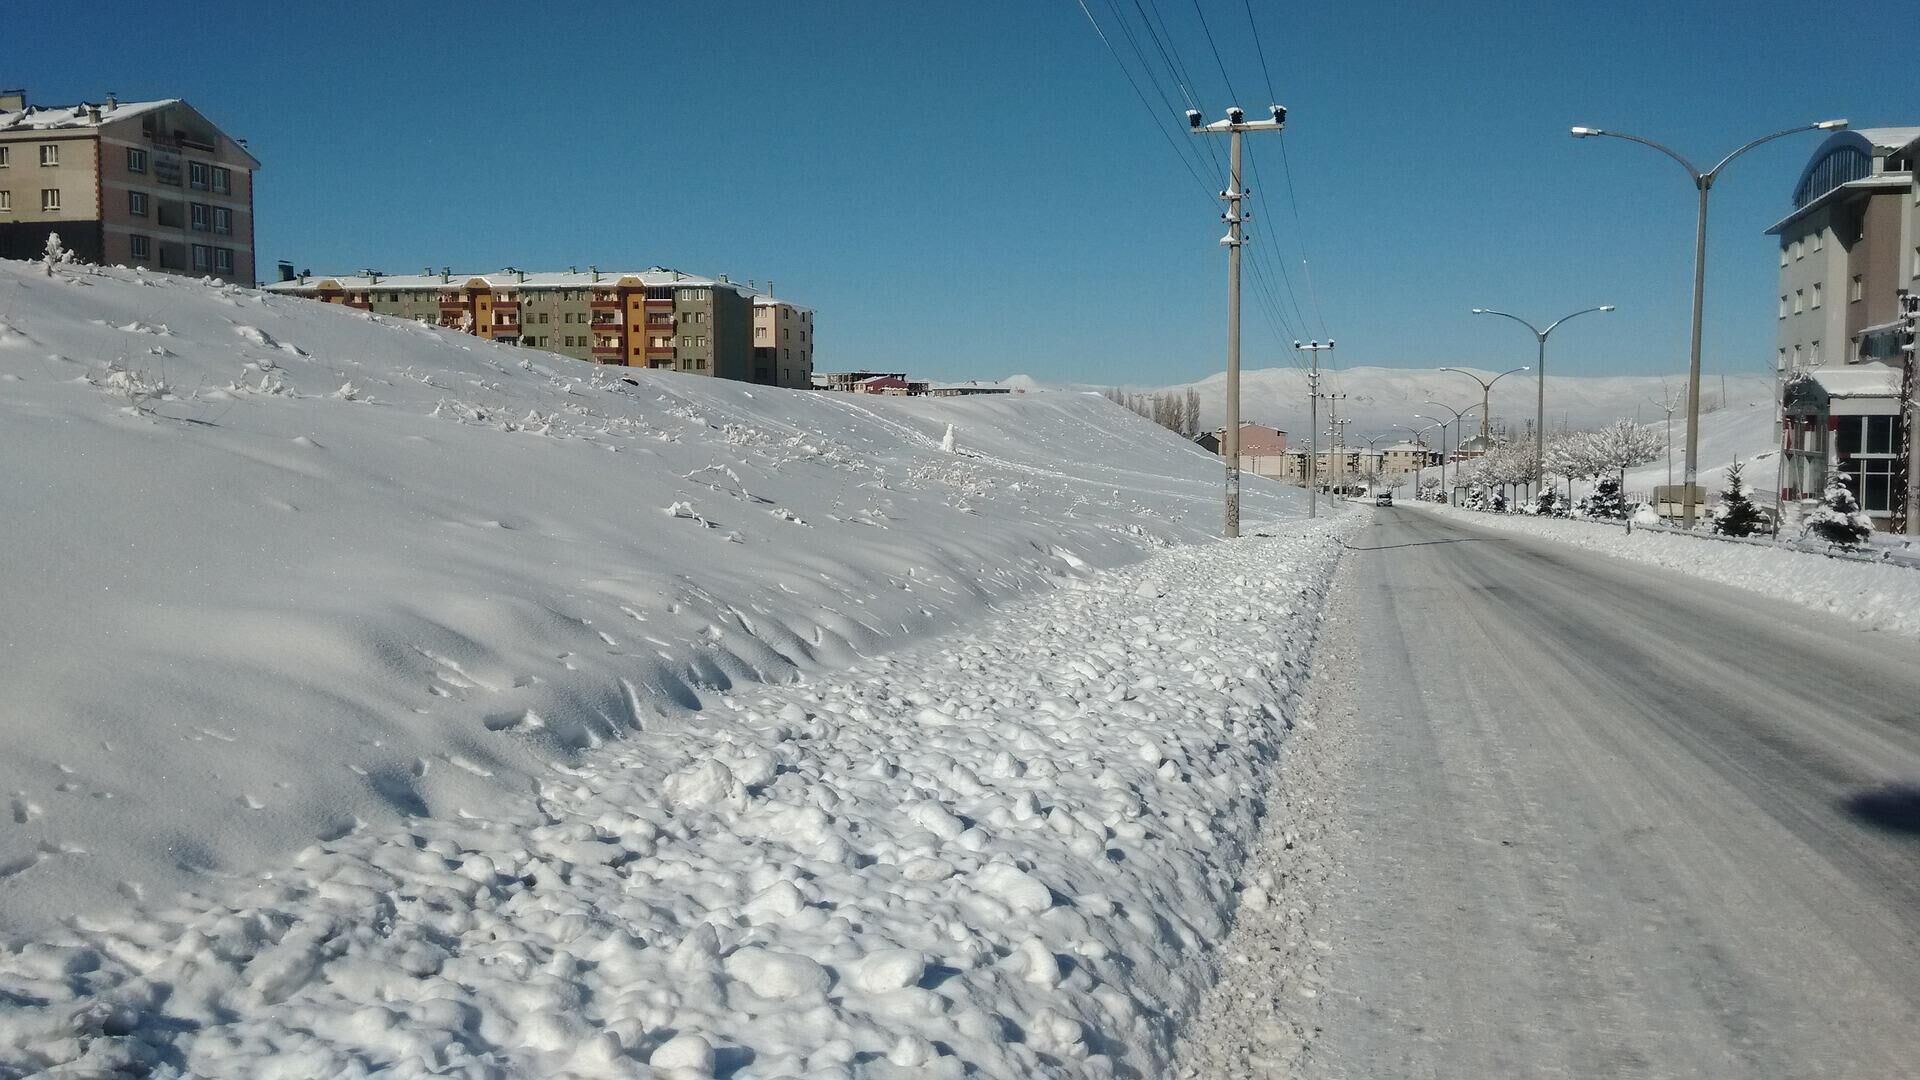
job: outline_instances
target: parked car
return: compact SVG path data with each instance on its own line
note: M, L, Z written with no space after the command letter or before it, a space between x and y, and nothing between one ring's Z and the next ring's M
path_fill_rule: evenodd
M1389 507L1393 505L1393 497L1391 492L1380 492L1375 499L1375 505L1382 507Z

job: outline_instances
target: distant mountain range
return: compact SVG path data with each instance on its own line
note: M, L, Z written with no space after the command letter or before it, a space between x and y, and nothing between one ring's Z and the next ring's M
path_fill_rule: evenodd
M1340 415L1355 420L1347 428L1348 440L1426 425L1413 414L1449 415L1424 403L1431 398L1462 410L1479 403L1483 391L1466 375L1434 369L1355 367L1322 373L1322 391L1347 395L1336 402ZM1681 374L1669 376L1549 376L1546 386L1547 427L1593 428L1623 417L1663 423L1666 415L1658 403L1670 396L1684 407L1686 377ZM1290 367L1250 370L1242 375L1242 420L1283 428L1296 440L1304 443L1308 424L1307 380L1303 372ZM1530 372L1508 375L1492 388L1490 411L1495 422L1515 433L1523 432L1535 416L1536 382ZM1744 375L1708 376L1703 380L1703 407L1712 411L1727 403L1735 407L1765 407L1773 400L1773 382L1769 377ZM1158 387L1122 386L1130 392L1183 392L1191 386L1201 397L1203 427L1217 427L1224 419L1224 372L1193 383ZM1020 375L1002 381L1020 388L1099 390L1099 385L1058 386ZM1321 425L1325 429L1329 403L1321 402ZM1485 379L1498 372L1470 369ZM1477 432L1477 419L1470 419L1470 429Z

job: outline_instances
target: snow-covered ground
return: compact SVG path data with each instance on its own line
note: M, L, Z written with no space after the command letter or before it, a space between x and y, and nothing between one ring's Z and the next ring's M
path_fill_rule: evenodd
M1277 539L1202 546L1218 529L1218 460L1094 396L1056 393L941 400L856 399L601 367L333 307L181 278L0 263L0 525L7 697L0 713L0 1077L70 1060L159 1062L162 1075L338 1075L389 1067L398 1075L645 1075L643 1063L745 1075L940 1075L970 1061L989 1075L1098 1074L1103 1058L1149 1075L1205 975L1238 851L1252 829L1261 765L1280 736L1334 549L1326 525L1299 523L1299 493L1249 478L1247 516Z
M1420 512L1450 515L1470 525L1550 539L1621 558L1648 563L1723 584L1758 592L1848 619L1868 628L1920 637L1920 570L1894 565L1858 562L1772 546L1732 543L1643 528L1628 531L1617 526L1587 521L1477 512L1442 505L1409 501L1403 504Z
M1743 476L1758 503L1773 504L1778 463L1774 447L1773 430L1776 409L1769 399L1738 403L1702 416L1698 449L1697 482L1713 494L1723 490L1728 467L1737 461L1745 466ZM1633 496L1651 497L1655 486L1668 484L1668 461L1664 452L1656 461L1628 472L1623 490ZM1686 424L1683 417L1677 417L1672 429L1672 478L1677 485L1684 479ZM1662 415L1649 425L1664 436L1667 429ZM1584 494L1588 485L1576 485L1576 494Z

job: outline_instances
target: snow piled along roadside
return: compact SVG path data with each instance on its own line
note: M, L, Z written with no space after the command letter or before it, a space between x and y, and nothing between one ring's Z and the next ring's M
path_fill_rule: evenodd
M1344 523L1315 522L1235 544L1179 548L1009 608L988 628L922 643L816 680L725 695L692 716L648 726L541 781L537 793L311 847L285 868L227 884L203 900L84 921L66 940L0 956L0 1044L21 1055L0 1076L73 1061L87 1073L153 1067L157 1075L310 1076L782 1077L1161 1076L1180 1022L1200 1001L1233 907L1235 876L1258 827L1263 783L1292 716Z
M1627 532L1622 528L1580 520L1475 512L1423 502L1408 502L1416 510L1451 516L1466 524L1555 540L1612 556L1655 565L1714 582L1765 594L1857 623L1864 628L1920 637L1920 571L1884 564L1863 563L1770 546L1730 543L1645 529Z
M914 400L818 394L586 363L349 309L168 275L0 264L0 650L7 678L0 739L0 940L41 936L74 914L167 895L271 864L316 841L485 811L603 744L756 683L780 683L975 621L993 606L1174 545L1210 539L1219 525L1219 459L1094 396L1073 394ZM1274 484L1248 481L1249 520L1290 517L1300 501Z

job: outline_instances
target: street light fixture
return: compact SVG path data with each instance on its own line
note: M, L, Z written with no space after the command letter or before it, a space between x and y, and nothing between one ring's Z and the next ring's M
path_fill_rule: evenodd
M1451 504L1451 496L1446 480L1446 464L1448 456L1447 425L1455 425L1455 432L1461 430L1458 425L1466 414L1478 405L1470 405L1464 410L1456 410L1444 404L1429 400L1424 403L1449 411L1453 415L1451 421L1422 414L1413 414L1414 418L1431 421L1441 426L1443 439L1441 470L1441 484L1444 497Z
M1503 311L1485 308L1473 308L1470 313L1501 316L1517 322L1526 327L1536 336L1538 348L1536 369L1537 373L1536 442L1534 460L1534 489L1537 494L1544 482L1544 390L1546 369L1545 360L1546 341L1551 332L1561 324L1575 317L1593 312L1608 313L1616 310L1615 305L1607 304L1574 312L1555 320L1543 329L1520 317Z
M1480 385L1483 391L1481 435L1484 443L1489 439L1490 408L1488 404L1491 386L1505 376L1531 370L1529 366L1521 366L1501 373L1490 379L1483 379L1478 375L1468 370L1450 367L1442 367L1437 370L1465 375Z
M1695 523L1696 510L1693 494L1697 473L1705 246L1708 196L1713 184L1724 167L1748 150L1776 139L1806 131L1829 131L1847 128L1848 122L1843 119L1833 119L1789 128L1747 142L1704 171L1670 148L1643 137L1595 128L1576 126L1569 130L1574 138L1612 137L1642 144L1665 154L1687 170L1698 192L1688 400L1688 424L1683 497L1683 526L1690 529Z

